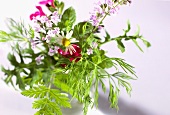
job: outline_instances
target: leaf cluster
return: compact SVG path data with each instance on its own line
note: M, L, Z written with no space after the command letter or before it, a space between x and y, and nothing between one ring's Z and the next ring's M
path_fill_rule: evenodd
M105 41L100 44L104 44L107 43L111 41L116 41L118 49L119 48L123 54L124 51L125 53L125 46L123 42L123 41L127 41L131 40L139 49L139 50L143 52L142 48L140 46L137 41L137 40L141 40L144 44L146 47L150 47L152 45L141 35L140 34L140 29L138 25L138 28L135 34L133 35L129 35L130 29L131 31L131 26L129 20L127 23L127 29L124 29L124 34L117 37L112 38L106 30L106 32Z
M36 109L40 109L34 114L37 115L62 115L61 107L65 107L70 108L71 106L69 102L69 98L64 94L62 94L59 90L55 89L50 89L44 86L39 85L39 86L31 88L31 89L23 91L22 94L23 95L29 97L38 98L38 100L34 101L33 104L33 108Z

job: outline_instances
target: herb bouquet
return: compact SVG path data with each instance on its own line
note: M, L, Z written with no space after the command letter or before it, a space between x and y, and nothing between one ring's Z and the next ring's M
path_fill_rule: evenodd
M134 67L127 63L124 59L116 57L108 57L105 50L101 49L102 45L112 41L116 42L119 49L123 52L125 51L124 41L131 41L142 51L141 47L138 44L137 39L142 40L145 45L149 48L150 43L144 39L142 35L140 35L139 30L133 35L129 35L130 28L130 23L127 24L127 29L124 29L124 34L113 38L105 29L103 22L106 17L116 13L119 8L123 5L130 4L131 0L107 0L96 3L94 10L88 20L76 23L76 13L73 7L64 8L64 2L56 0L43 0L45 1L40 1L38 7L36 5L37 11L31 14L30 19L33 25L25 26L23 22L17 22L12 19L9 19L9 31L7 32L0 30L0 42L7 42L11 43L12 52L8 54L8 59L13 67L12 69L7 69L2 66L2 71L5 75L4 81L8 84L12 84L15 89L17 85L24 96L36 98L36 99L33 103L33 108L38 110L34 115L62 115L62 108L71 108L71 100L76 99L83 104L83 109L84 115L86 115L89 107L97 107L99 94L98 88L101 84L103 92L106 92L106 84L109 84L109 92L108 99L110 102L110 107L118 109L118 102L119 90L122 85L124 87L129 95L132 89L128 80L133 80L135 76ZM50 12L50 14L44 12L41 6L45 5ZM99 36L100 30L105 30L106 36ZM107 68L116 68L112 73L107 72ZM16 82L12 80L16 77ZM93 87L93 92L90 91Z

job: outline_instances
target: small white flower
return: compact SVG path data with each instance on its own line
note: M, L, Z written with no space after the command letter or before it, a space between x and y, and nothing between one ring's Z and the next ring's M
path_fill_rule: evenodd
M47 35L46 38L45 38L47 43L49 43L51 39L51 36Z
M30 40L31 44L33 50L35 48L37 44L36 44L35 40L32 39Z
M55 10L52 14L52 16L58 16L58 12L56 11Z
M35 58L37 65L39 65L43 63L42 60L45 58L41 55L39 55L39 56Z
M87 54L89 55L93 54L93 52L92 48L88 48L90 49L87 49Z
M36 16L35 18L34 16L32 21L35 25L35 22L37 24L41 17L40 16Z
M55 27L53 31L52 29L53 34L57 34L57 36L60 32L60 28L58 27L56 27L56 29Z
M53 29L55 30L49 30L47 33L48 36L53 37L54 37L60 33L60 29L57 27L55 28Z
M49 19L46 23L46 26L50 28L52 27L52 23Z
M51 20L54 24L55 23L59 22L59 17L57 16L51 16Z
M39 32L45 33L44 27L43 29L39 24L35 24L33 28L35 31L36 32L38 33Z
M57 38L57 40L58 44L62 45L66 47L66 52L69 51L72 56L73 52L77 52L76 51L72 45L71 43L74 43L79 41L74 38L72 38L73 31L67 32L67 33L65 36L63 30L61 33L62 35L59 34Z
M41 30L41 28L39 24L35 24L34 27L35 32L40 32Z
M50 48L48 54L48 55L53 56L55 52L52 48Z
M97 48L98 44L96 42L92 42L92 46L93 48Z
M48 17L46 16L41 16L39 20L41 23L46 23L48 21Z
M38 21L36 17L35 17L34 16L32 21L35 25Z
M55 35L52 30L49 30L47 33L48 36L52 37L56 36Z
M58 52L59 47L57 46L55 46L54 49L55 53L59 53Z
M78 42L79 41L74 38L71 38L73 33L73 31L67 32L67 33L65 36L63 31L62 30L61 34L63 35L58 34L57 40L58 44L62 45L66 47L70 45L72 43Z
M41 28L40 32L45 33L46 33L45 29L43 28Z

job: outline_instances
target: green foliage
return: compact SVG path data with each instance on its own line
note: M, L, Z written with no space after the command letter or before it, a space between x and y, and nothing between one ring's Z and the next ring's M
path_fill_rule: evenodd
M49 89L44 86L40 86L38 87L34 87L29 90L26 90L22 92L22 95L29 97L38 98L42 98L46 96L48 92Z
M128 80L135 80L133 77L126 74L122 72L117 72L113 74L112 75L112 76L117 77Z
M60 3L58 0L55 0L54 3L55 6L57 7L59 15L60 14L62 14L64 7L64 2L61 1Z
M84 37L91 33L93 29L93 27L91 23L87 22L82 22L78 23L78 24L74 26L74 32L73 30L74 34L73 32L73 37L75 37L82 41Z
M41 109L36 113L33 115L46 115L47 113L45 112L47 111L51 112L47 114L57 115L62 115L61 109L59 107L55 102L51 102L49 99L45 98L41 99L40 99L36 101L34 101L33 106L34 109Z
M104 55L100 56L105 58L101 58L101 60L99 64L98 61L88 62L95 66L93 71L95 72L91 75L93 75L95 76L95 80L94 84L95 88L95 96L94 101L97 106L98 96L98 82L101 83L103 91L106 92L106 87L104 82L103 81L103 80L108 79L109 81L109 100L111 104L110 106L115 108L118 109L118 101L119 91L120 86L126 87L125 88L126 90L129 95L132 89L130 83L129 83L125 80L130 80L135 79L132 76L128 75L129 73L133 75L135 75L135 73L132 66L124 61L123 59L119 58L110 58ZM125 71L123 72L116 72L113 74L108 73L105 69L108 68L115 67L118 71L119 66ZM106 60L109 60L108 64L104 64L108 61ZM97 60L96 58L95 60ZM125 72L127 73L124 73Z
M140 46L137 41L138 39L141 40L142 40L142 42L147 46L145 47L150 47L151 45L147 40L146 41L142 35L140 35L140 31L139 26L135 34L133 35L128 35L129 31L130 33L131 27L129 20L127 23L127 29L124 30L124 34L120 36L113 38L111 38L111 37L107 31L106 30L106 35L105 40L102 44L112 41L116 41L117 42L117 46L121 51L122 53L125 52L125 46L123 42L123 40L128 41L128 40L132 40L134 43L139 49L139 50L143 52L142 48Z
M0 42L16 41L20 41L20 42L24 41L26 42L29 40L25 37L29 34L27 29L25 28L24 23L25 22L21 21L19 23L14 20L11 18L10 17L7 21L8 29L9 27L10 32L5 32L2 30L0 30Z
M0 42L6 42L11 41L11 39L9 35L9 34L4 31L0 30Z
M65 10L62 16L61 21L59 24L60 28L60 29L67 30L68 31L72 29L72 27L76 20L76 13L74 9L75 8L70 7L69 8Z
M111 39L111 37L107 31L105 31L106 35L105 37L105 41L103 42L109 42Z
M68 85L63 81L62 81L59 79L55 78L54 82L53 82L55 86L64 92L66 92L70 94L73 94L73 89L70 88L69 85ZM60 74L62 78L64 75L64 74ZM59 77L59 75L56 76Z
M28 89L30 90L26 90L22 92L23 95L29 97L37 98L39 99L33 102L33 107L34 109L38 109L40 110L36 112L35 115L49 115L47 114L52 115L62 115L61 108L59 107L66 107L70 108L71 106L68 100L70 99L64 94L59 91L60 90L55 89L51 89L44 86L37 86L39 87L35 87ZM45 112L49 111L48 112L48 113Z
M13 67L15 68L11 69L6 69L2 66L1 70L6 74L4 75L8 75L7 76L4 80L6 83L10 83L13 84L13 82L12 78L15 77L16 77L16 85L19 85L19 88L23 90L25 89L26 85L26 84L30 84L31 80L28 81L29 78L33 79L31 78L35 77L32 75L36 74L34 72L37 70L34 70L33 66L37 66L34 60L32 60L32 57L36 58L36 54L34 54L31 48L27 48L23 50L19 45L19 44L14 45L16 46L12 46L13 52L14 52L13 54L11 53L8 54L8 59ZM27 63L23 60L30 58L31 58L32 62L28 63Z

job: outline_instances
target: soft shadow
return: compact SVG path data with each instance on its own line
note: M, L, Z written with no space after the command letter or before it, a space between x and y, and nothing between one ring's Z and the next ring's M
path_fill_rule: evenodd
M118 113L116 109L114 109L110 108L110 104L108 100L108 96L106 95L109 93L104 94L100 92L98 106L99 111L100 111L105 115L154 115L156 114L152 113L139 105L131 104L127 102L121 98L119 98L119 103L118 101L119 109Z

